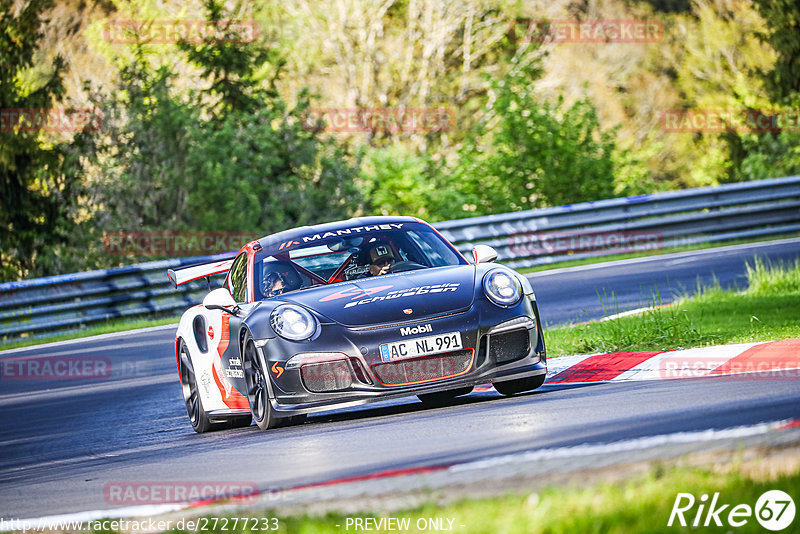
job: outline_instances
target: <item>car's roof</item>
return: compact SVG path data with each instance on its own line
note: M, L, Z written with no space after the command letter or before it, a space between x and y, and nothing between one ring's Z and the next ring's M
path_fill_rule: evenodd
M386 216L372 216L368 217L361 217L309 226L303 226L287 230L266 236L258 240L259 245L265 249L271 248L277 243L283 243L307 236L361 227L397 223L413 223L424 222L419 219L414 217Z

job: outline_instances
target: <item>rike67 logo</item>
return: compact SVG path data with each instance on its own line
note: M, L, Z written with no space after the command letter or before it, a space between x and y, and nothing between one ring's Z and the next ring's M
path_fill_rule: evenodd
M716 527L728 526L736 528L744 526L751 522L753 518L765 529L772 531L783 531L793 524L796 512L795 503L790 495L780 490L769 490L762 494L757 500L753 508L748 504L737 504L725 503L720 497L720 493L716 491L710 499L708 494L702 494L698 500L692 493L678 493L673 505L668 521L667 526Z

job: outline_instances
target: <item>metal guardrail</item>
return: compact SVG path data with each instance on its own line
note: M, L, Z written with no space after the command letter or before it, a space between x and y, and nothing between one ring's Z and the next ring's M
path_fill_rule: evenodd
M800 176L788 177L599 201L443 222L433 225L462 252L468 253L475 244L488 244L498 251L499 261L517 268L633 251L726 240L776 235L800 231ZM165 273L170 268L218 260L231 254L156 261L113 269L93 271L0 284L0 339L12 340L24 337L43 337L79 329L108 319L135 316L174 315L201 301L207 290L204 283L191 283L176 290L171 287Z
M783 234L800 230L800 176L788 177L605 200L437 223L436 228L460 250L465 251L478 243L494 247L498 252L498 260L514 268L528 267L557 262L619 253L621 247L613 248L613 236L618 244L623 238L640 236L640 249L668 247ZM591 239L581 241L581 236L606 238L599 251ZM559 238L576 246L568 247L558 244Z
M186 284L180 291L174 290L165 274L167 269L227 258L231 254L220 254L213 256L193 257L149 262L125 267L76 273L0 284L0 338L9 341L23 337L44 337L81 329L91 324L117 318L164 315L174 315L187 308L200 302L208 290L204 282Z

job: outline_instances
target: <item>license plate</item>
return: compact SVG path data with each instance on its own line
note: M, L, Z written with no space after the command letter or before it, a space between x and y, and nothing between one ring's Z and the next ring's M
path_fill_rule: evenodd
M383 344L380 345L381 360L384 362L430 355L459 350L463 347L460 332L449 333L436 335Z

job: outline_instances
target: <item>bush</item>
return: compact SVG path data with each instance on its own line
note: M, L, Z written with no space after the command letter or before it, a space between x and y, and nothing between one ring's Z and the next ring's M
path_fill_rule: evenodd
M601 131L594 106L587 100L579 100L567 108L561 98L555 103L539 102L533 93L532 82L538 74L534 68L512 64L512 71L501 81L492 83L496 98L492 106L493 116L479 127L471 141L461 150L459 162L452 175L450 186L462 193L466 205L461 216L492 214L614 197L614 130Z

